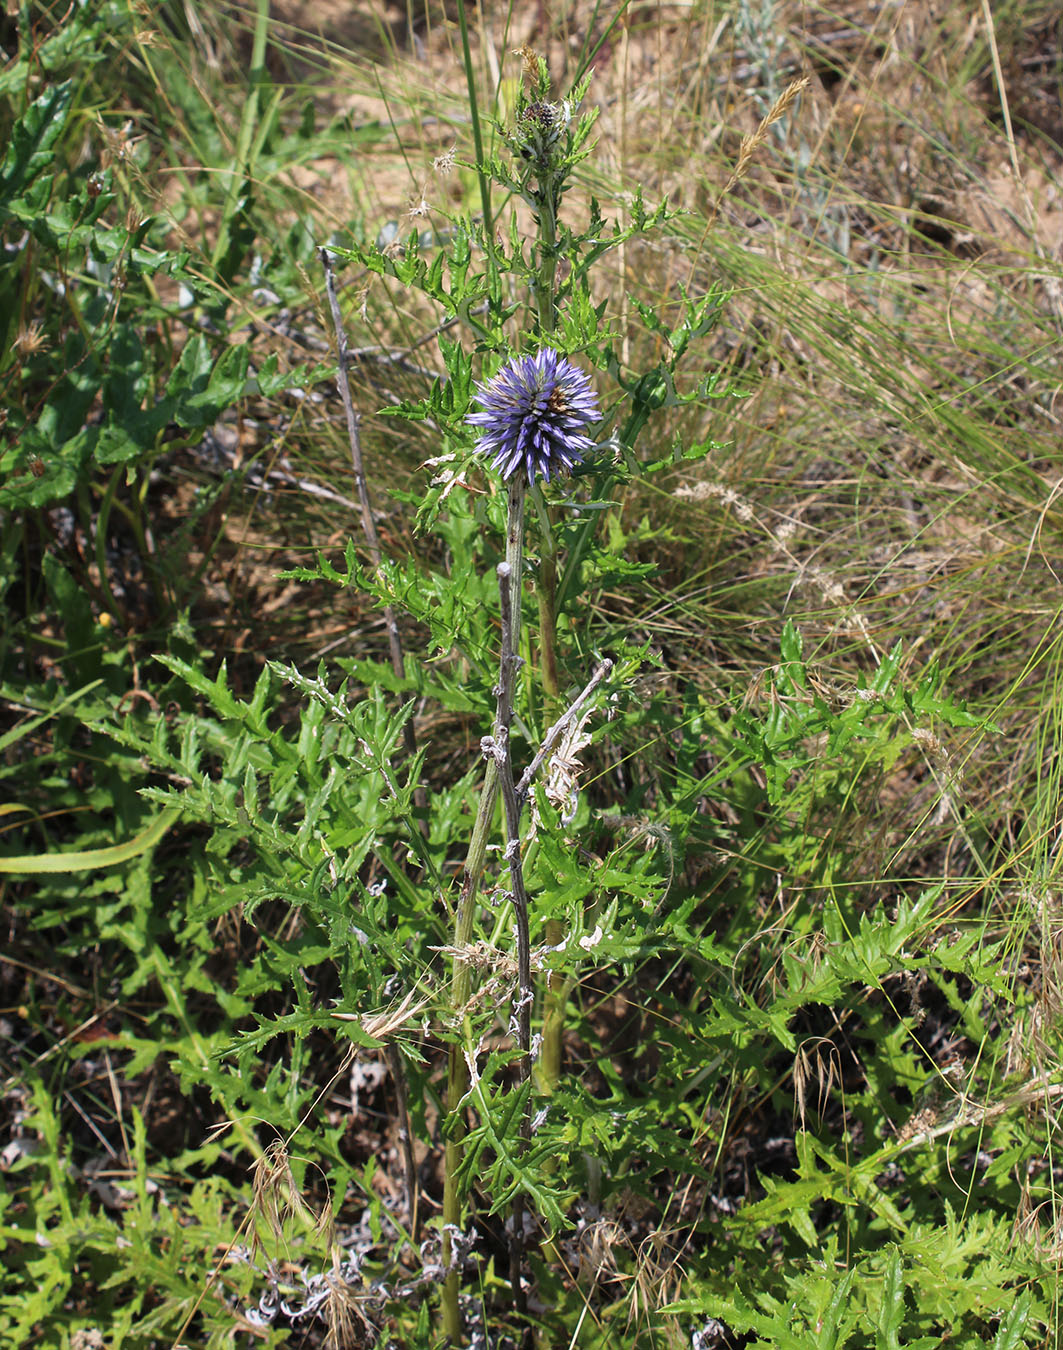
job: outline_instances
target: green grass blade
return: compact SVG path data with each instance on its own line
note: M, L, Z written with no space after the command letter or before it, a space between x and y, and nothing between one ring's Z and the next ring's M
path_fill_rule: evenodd
M161 813L145 830L122 844L97 849L40 855L26 855L0 859L0 874L43 874L72 873L108 867L128 861L147 851L159 842L181 813L175 808Z

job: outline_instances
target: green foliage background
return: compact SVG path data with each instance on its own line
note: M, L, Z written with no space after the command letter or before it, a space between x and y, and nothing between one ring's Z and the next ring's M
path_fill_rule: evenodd
M541 1222L532 1262L534 1333L542 1346L1007 1347L1057 1342L1055 1103L1058 1097L1058 465L1059 264L1042 243L1061 140L1008 80L1033 50L1046 88L1060 75L1048 9L964 6L940 21L916 9L920 43L867 19L882 49L826 43L810 17L792 54L782 5L553 14L541 39L560 93L595 63L588 99L606 110L560 221L560 343L595 374L613 443L554 501L563 689L574 695L604 652L617 668L588 728L575 816L540 794L527 861L535 948L565 997L565 1075L556 1093L533 1092L537 1132L522 1150L508 1026L510 923L497 859L478 924L477 993L467 1010L448 1005L453 909L493 708L505 498L477 467L462 420L473 387L526 328L531 238L499 131L517 98L500 15L473 26L469 59L496 183L497 235L485 244L456 29L444 14L362 15L346 41L317 39L276 12L90 2L65 12L25 2L3 22L0 191L0 684L3 1080L0 1344L59 1346L435 1345L446 1051L455 1041L475 1056L463 1180L473 1244L463 1275L466 1316L501 1347L522 1335L504 1275L506 1202L522 1189ZM355 397L386 562L371 568L359 530L317 248L342 259ZM518 753L532 754L556 711L540 693L531 638L518 697ZM971 224L991 152L1028 186L986 226ZM664 45L676 64L639 123L632 70ZM423 200L434 156L458 154L430 215L396 206L393 180ZM401 1206L403 1091L419 1163L419 1221ZM823 100L856 91L869 129L842 132ZM795 113L756 128L797 72L814 78ZM391 671L380 615L401 614L406 676ZM921 80L937 91L942 125L927 128L908 92ZM337 162L348 167L343 209L327 191ZM353 89L350 111L321 90Z

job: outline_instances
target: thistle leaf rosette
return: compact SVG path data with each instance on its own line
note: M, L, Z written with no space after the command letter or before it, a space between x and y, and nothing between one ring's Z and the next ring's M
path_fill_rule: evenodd
M480 409L467 415L466 422L481 429L476 450L491 458L492 465L506 482L523 471L530 486L540 476L549 483L551 477L571 470L596 443L584 430L601 417L595 393L587 376L558 352L545 346L537 354L518 357L506 364L473 395Z

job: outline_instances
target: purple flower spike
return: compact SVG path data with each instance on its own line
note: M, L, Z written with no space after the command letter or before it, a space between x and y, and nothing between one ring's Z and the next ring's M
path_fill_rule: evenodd
M532 485L538 474L549 483L551 476L571 470L596 443L582 429L601 418L595 394L587 376L553 348L542 348L536 355L519 357L507 364L485 385L479 387L474 397L481 409L467 415L466 422L481 429L477 450L492 457L492 464L506 481L523 470Z

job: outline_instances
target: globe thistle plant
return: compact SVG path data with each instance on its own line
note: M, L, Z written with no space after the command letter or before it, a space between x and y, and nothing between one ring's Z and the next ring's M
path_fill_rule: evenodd
M480 408L466 417L469 424L482 429L476 449L492 458L492 463L506 482L523 473L529 486L540 476L547 482L559 473L570 471L596 443L584 429L601 418L596 396L587 376L558 352L545 346L536 354L519 357L508 363L486 384L479 387L474 397Z
M536 160L541 167L549 167L548 155L572 121L572 106L567 101L559 105L544 101L535 101L523 106L518 113L514 139L523 158Z

